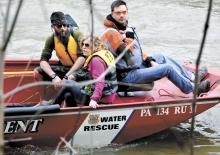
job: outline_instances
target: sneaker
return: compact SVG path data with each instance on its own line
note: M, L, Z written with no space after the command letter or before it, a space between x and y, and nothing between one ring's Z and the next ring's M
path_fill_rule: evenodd
M205 80L203 81L199 84L198 89L197 95L200 96L200 94L208 92L210 89L210 80Z
M51 100L46 101L48 100L43 100L39 102L39 103L35 105L35 107L40 106L52 105L54 101L52 100L54 99L49 99Z
M204 66L200 68L198 72L198 80L199 82L203 80L207 75L208 74L208 70L206 66Z

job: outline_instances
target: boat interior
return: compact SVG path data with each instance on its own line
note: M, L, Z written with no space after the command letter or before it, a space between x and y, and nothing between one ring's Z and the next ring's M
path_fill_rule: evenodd
M40 98L39 93L46 93L47 100L53 100L56 96L58 91L56 91L52 85L47 83L47 84L36 82L33 75L33 71L35 67L39 65L39 60L5 60L4 77L4 101L7 106L26 105L35 105L40 102ZM119 83L118 95L116 99L113 104L126 104L149 103L166 101L183 100L191 100L193 96L193 93L187 94L182 93L172 82L170 82L167 78L163 78L152 83L140 84L133 84L117 82ZM211 88L209 92L200 95L198 98L203 98L220 97L220 70L210 70L206 78L211 80ZM194 70L193 65L189 63L184 63L185 67L189 70L193 72ZM58 62L55 60L53 60L49 63L55 64ZM65 102L60 107L66 107Z

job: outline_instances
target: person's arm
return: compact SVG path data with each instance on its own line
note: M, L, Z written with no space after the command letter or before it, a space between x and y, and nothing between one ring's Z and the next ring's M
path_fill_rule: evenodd
M54 75L55 73L51 68L50 63L49 65L48 61L43 60L41 61L40 62L40 66L45 73L51 77L52 77L53 73Z
M100 77L107 68L106 64L105 63L101 58L97 57L93 57L89 64L88 69L92 76L92 77L94 80ZM101 99L103 91L105 84L105 77L104 77L99 80L99 81L95 83L95 88L93 94L90 98L92 100L97 102Z
M50 65L49 63L49 59L51 58L53 50L54 50L54 43L53 36L49 36L51 37L48 37L45 43L44 50L43 48L40 60L40 66L43 71L50 76L53 74L55 74L53 70L52 70Z
M61 81L62 81L60 77L52 70L50 64L46 61L42 60L40 63L40 67L44 70L44 72L50 76L52 80L53 84L54 82L54 87L56 88L60 87Z
M106 41L110 44L113 49L115 53L115 54L119 55L125 50L127 50L123 56L122 58L125 60L128 65L132 65L134 63L131 59L131 51L129 47L130 46L127 46L122 35L117 31L112 30L108 30L106 33L105 32L101 38L102 42L104 42L105 44Z
M66 73L66 78L71 79L75 78L74 77L70 77L70 75L73 76L72 74L76 71L82 67L85 61L85 58L81 56L82 57L78 57L76 61L69 71Z
M41 69L49 76L52 78L52 82L54 83L55 88L58 88L60 85L62 80L60 78L52 69L49 63L49 59L51 58L53 50L54 50L54 44L53 35L49 37L46 41L43 51L41 55L40 64Z
M108 42L112 47L115 53L119 55L122 51L119 49L122 48L122 50L126 48L126 45L124 44L122 35L117 31L111 30L109 30L105 33L104 33L102 37L101 38L101 39L103 42L108 41ZM119 46L123 46L123 48L121 47Z

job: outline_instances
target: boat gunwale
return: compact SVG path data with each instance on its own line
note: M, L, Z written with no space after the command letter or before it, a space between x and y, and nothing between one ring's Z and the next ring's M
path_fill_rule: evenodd
M121 104L101 105L95 109L91 107L87 106L75 107L67 107L63 108L61 107L59 112L49 113L43 113L41 114L36 112L36 114L30 114L17 115L9 116L11 115L5 116L6 119L10 119L16 117L16 118L21 117L32 117L35 115L37 115L35 117L47 117L57 115L69 115L82 114L93 113L97 113L108 110L112 110L116 111L121 110L126 110L130 109L134 110L158 108L167 107L184 106L188 106L192 105L192 102L186 102L190 100L179 100L182 102L172 101L161 102L141 103L137 103ZM220 102L220 95L219 97L205 98L200 98L196 103L196 105L209 104L219 104Z

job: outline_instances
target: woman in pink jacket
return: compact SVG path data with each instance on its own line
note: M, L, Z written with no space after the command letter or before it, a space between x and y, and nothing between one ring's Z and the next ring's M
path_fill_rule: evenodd
M81 43L81 48L85 57L87 57L84 65L81 69L73 74L71 78L76 80L70 80L66 81L65 86L61 90L58 96L55 101L55 104L60 104L65 99L67 106L77 106L77 104L93 106L91 107L96 108L98 104L107 104L112 103L115 98L118 85L117 87L116 71L114 57L111 52L107 50L107 48L103 45L98 37L92 37L88 36L83 39ZM78 81L88 81L87 85L83 85Z

